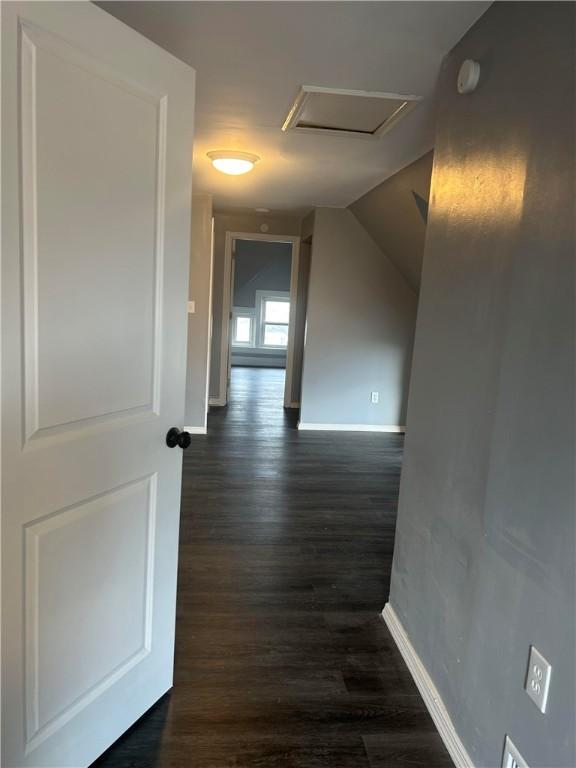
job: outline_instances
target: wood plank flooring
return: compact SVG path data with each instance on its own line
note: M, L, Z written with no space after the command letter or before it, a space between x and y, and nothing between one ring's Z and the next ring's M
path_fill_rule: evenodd
M295 415L282 409L284 370L233 368L230 406L210 413L208 436L194 436L184 462L175 679L174 689L93 765L99 768L395 768L399 767L446 768L453 765L380 615L388 594L403 438L399 435L297 432Z

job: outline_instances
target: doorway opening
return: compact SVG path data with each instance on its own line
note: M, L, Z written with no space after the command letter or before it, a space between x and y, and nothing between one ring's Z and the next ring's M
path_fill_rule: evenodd
M220 392L225 392L227 404L234 395L234 382L251 382L256 386L260 378L274 379L278 390L278 407L295 408L300 404L293 401L292 387L295 352L294 336L296 316L296 297L298 288L300 237L227 232L225 250ZM245 370L246 376L232 376L233 370L239 372Z

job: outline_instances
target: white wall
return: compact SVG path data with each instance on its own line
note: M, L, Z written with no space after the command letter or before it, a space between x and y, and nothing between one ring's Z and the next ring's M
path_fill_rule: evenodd
M212 197L207 194L194 194L192 201L192 221L189 289L189 300L195 302L195 313L188 313L188 341L185 416L185 425L200 430L206 427L207 401L207 386L210 331L212 237Z
M417 304L417 296L406 280L368 234L349 209L318 208L315 213L308 300L307 323L301 403L301 428L308 424L332 424L399 427L404 425ZM379 404L371 404L371 391L379 391Z

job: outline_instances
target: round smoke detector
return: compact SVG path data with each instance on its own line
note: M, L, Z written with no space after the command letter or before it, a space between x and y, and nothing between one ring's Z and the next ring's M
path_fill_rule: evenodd
M476 88L478 84L480 76L480 64L474 60L467 59L462 64L458 74L457 85L458 93L463 94L467 94L473 92Z

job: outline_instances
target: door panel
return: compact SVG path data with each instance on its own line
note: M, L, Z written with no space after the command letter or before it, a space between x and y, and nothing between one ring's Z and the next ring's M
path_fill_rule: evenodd
M156 236L157 223L163 220L162 174L165 164L165 101L137 89L103 71L102 65L55 37L22 24L22 124L24 248L24 277L26 344L26 438L91 419L113 418L126 412L157 407L155 387L158 360L155 352L159 265L161 255Z
M88 2L2 3L2 507L2 765L6 768L88 766L172 685L181 464L181 451L165 447L166 431L183 423L185 379L194 71Z
M31 743L38 743L47 735L54 732L146 656L151 649L152 591L156 502L155 477L149 477L58 512L27 527L25 534L25 559L26 565L25 604L29 612L26 623L26 667L27 733Z

